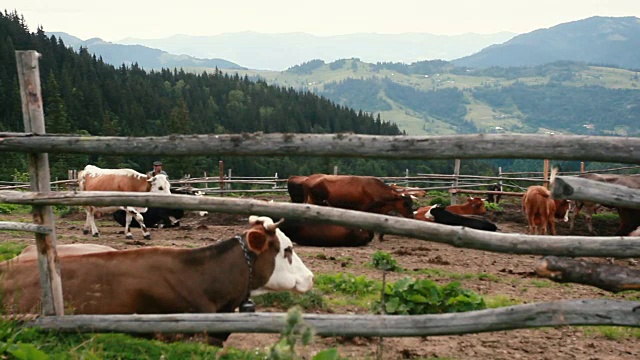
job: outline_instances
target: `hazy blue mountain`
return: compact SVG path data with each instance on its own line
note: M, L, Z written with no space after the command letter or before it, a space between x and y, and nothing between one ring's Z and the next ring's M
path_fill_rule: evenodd
M512 66L534 66L563 60L584 62L588 63L612 65L627 68L640 68L640 19L636 17L593 17L582 20L560 24L547 29L541 29L525 34L520 35L502 44L490 46L475 54L454 60L454 65L480 68L495 66L507 67Z
M221 59L202 59L186 55L176 55L160 50L139 45L128 45L116 44L104 41L99 38L95 38L83 40L63 32L51 32L47 35L54 35L62 39L67 46L70 46L77 50L81 46L87 48L89 52L102 57L105 62L117 66L124 64L129 65L136 62L142 67L146 69L175 68L202 67L217 67L221 69L246 69L235 63Z
M450 60L476 52L489 45L503 42L513 37L515 33L505 32L484 35L472 33L449 36L424 33L382 34L363 33L333 36L318 36L302 33L267 34L254 32L241 32L207 36L175 35L167 38L157 39L146 39L126 38L117 42L123 44L137 44L160 49L173 53L186 54L197 57L209 58L213 57L227 59L252 69L275 70L281 71L298 64L314 59L321 59L328 62L346 58L358 58L366 62L401 62L408 63L425 60L437 59Z

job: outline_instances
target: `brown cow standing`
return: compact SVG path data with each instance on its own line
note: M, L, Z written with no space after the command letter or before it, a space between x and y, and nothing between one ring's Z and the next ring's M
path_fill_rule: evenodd
M455 214L464 215L475 215L482 216L486 213L486 209L485 205L484 200L478 197L471 197L473 198L468 198L465 204L450 205L445 208L448 211ZM432 222L426 215L433 206L426 206L418 209L414 214L415 219Z
M529 187L522 198L522 205L523 211L528 221L530 234L542 234L547 235L549 226L552 235L556 235L555 222L555 218L563 218L565 222L568 220L567 216L569 205L568 200L557 200L551 198L550 191L543 186L535 185Z
M273 274L280 247L280 241L276 233L278 224L256 221L242 235L212 245L194 249L156 247L117 251L101 252L83 255L59 257L65 304L75 314L126 314L201 313L232 312L247 296L249 291L264 286ZM15 262L11 260L0 264L0 275L4 279L0 285L5 313L30 313L39 311L41 294L37 259Z
M591 235L595 233L593 226L593 222L592 217L597 211L601 206L601 205L588 201L575 201L573 208L571 213L570 211L570 224L569 229L572 230L574 229L576 219L582 211L588 231Z

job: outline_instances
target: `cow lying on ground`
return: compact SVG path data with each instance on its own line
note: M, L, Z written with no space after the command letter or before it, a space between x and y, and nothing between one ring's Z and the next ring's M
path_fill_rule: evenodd
M433 222L446 225L460 226L487 231L497 231L497 226L489 221L480 218L464 216L450 212L444 207L437 205L433 205L425 215L426 218Z
M364 246L372 241L374 234L372 231L361 229L356 229L339 225L315 223L288 219L278 227L293 241L299 245L329 247L351 247Z
M145 314L233 312L252 290L306 292L313 287L313 274L294 253L291 242L270 218L252 216L249 221L250 227L242 235L204 247L193 249L154 247L116 251L108 250L80 255L67 254L59 256L65 306L75 314ZM37 260L34 253L31 258L24 257L0 263L2 299L6 314L23 313L32 313L40 308L41 293Z
M87 165L78 175L79 191L114 191L137 192L152 192L157 193L170 194L170 185L166 175L157 175L152 177L144 174L139 173L131 169L101 169L92 165ZM127 238L133 238L129 228L132 218L135 217L139 224L144 224L144 217L140 214L146 210L122 206L118 207L102 208L91 206L85 207L86 215L86 220L83 231L84 234L88 234L90 229L93 236L98 238L99 232L95 222L95 213L99 211L103 212L121 210L125 210L125 233ZM142 232L145 239L150 239L150 234L145 226L141 226Z
M475 215L482 216L486 213L486 209L485 205L484 200L478 197L471 197L473 198L468 198L466 204L448 205L445 209L450 212L461 215ZM418 209L414 214L415 219L426 221L432 221L425 216L431 208L433 206L426 206Z
M550 191L543 186L535 185L529 187L522 198L522 208L528 222L530 234L541 234L546 235L550 229L551 235L556 235L555 218L563 219L565 222L568 221L568 213L570 204L568 200L559 200L551 198Z

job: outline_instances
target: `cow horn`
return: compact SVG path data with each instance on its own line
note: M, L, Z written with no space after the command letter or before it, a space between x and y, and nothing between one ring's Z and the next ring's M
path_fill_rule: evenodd
M266 230L271 231L275 231L280 224L284 222L285 219L283 218L282 217L279 221L268 225L265 225Z

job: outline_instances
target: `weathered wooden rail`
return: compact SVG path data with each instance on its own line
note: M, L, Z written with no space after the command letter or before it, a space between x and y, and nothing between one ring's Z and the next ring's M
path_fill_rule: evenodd
M396 337L444 335L475 333L554 326L581 325L600 325L640 327L640 302L608 300L570 300L512 306L486 310L432 315L347 315L303 314L303 321L315 329L316 334L323 336L373 336ZM239 313L235 314L184 314L162 315L92 315L52 316L42 317L26 323L31 326L36 326L47 329L71 332L81 332L172 333L216 333L239 332L262 333L280 333L285 324L286 314L280 313Z
M112 206L125 204L130 206L179 208L251 215L258 214L275 218L285 218L337 224L362 228L381 233L393 234L461 247L502 253L596 257L613 257L617 258L640 257L640 246L637 238L631 237L544 236L506 233L495 233L416 220L315 205L278 202L271 203L259 200L212 197L197 197L185 195L163 195L147 193L105 192L64 192L38 193L11 191L0 191L0 201L8 203L38 205L42 206L51 204Z

